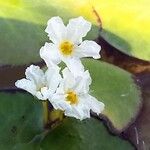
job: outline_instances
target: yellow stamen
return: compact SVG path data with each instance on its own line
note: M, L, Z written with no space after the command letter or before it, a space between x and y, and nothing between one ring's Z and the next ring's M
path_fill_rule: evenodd
M78 97L76 93L72 91L68 91L70 92L67 92L67 95L66 99L69 103L70 102L71 105L79 103L78 102Z
M61 43L60 46L60 50L62 54L67 56L72 54L73 50L73 44L69 41L65 41Z

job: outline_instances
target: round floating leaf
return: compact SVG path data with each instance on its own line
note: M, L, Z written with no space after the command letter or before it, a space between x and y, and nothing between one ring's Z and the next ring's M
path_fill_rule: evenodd
M132 150L134 149L130 143L108 133L107 129L104 126L101 122L95 119L89 119L82 121L80 121L75 119L71 119L65 118L62 123L49 133L42 142L41 145L42 150L50 150L48 149L57 150L78 150L76 149L85 150L115 150Z
M60 5L60 1L48 0L50 1L44 0L42 1L38 0L32 0L28 1L24 0L7 0L5 1L0 1L1 10L0 11L0 30L1 28L0 35L1 33L0 40L0 64L27 64L35 62L40 61L39 52L39 50L48 39L47 37L47 33L44 32L48 19L49 19L54 16L59 16L63 18L65 22L68 22L68 19L73 17L77 17L78 15L74 14L76 13L71 10L72 7L67 7L69 6L68 4L66 9L64 6ZM93 26L92 31L88 33L88 38L93 39L97 37L98 35L98 28Z
M0 148L1 150L5 150L12 149L16 144L21 143L27 143L32 140L35 136L43 131L43 109L41 104L39 101L33 100L33 96L29 95L30 94L16 93L8 93L0 92Z
M136 0L129 1L129 0L126 1L122 0L110 0L106 2L105 0L93 0L92 4L94 8L97 12L97 15L101 18L102 22L102 26L103 30L101 30L100 35L108 42L116 48L124 53L137 58L149 61L150 59L150 41L149 43L150 33L149 29L150 23L150 17L149 19L150 14L149 10L150 2L149 0L139 0L137 4ZM93 20L93 18L90 19Z
M135 0L130 1L130 0L125 1L123 0L111 0L106 2L105 0L94 0L93 4L95 8L102 20L103 28L102 32L100 33L103 38L119 50L131 56L132 56L149 61L150 61L150 41L149 43L150 36L150 32L149 28L150 24L150 17L149 19L150 13L149 8L150 4L150 0L139 0L138 2Z
M119 131L123 130L123 128L127 127L128 124L134 119L138 112L141 104L141 93L138 87L135 83L133 78L131 74L121 69L110 64L95 60L91 59L85 59L83 62L86 67L87 70L88 68L92 78L91 93L91 95L95 96L98 100L103 102L105 105L105 109L103 113L111 122L113 126L114 127Z

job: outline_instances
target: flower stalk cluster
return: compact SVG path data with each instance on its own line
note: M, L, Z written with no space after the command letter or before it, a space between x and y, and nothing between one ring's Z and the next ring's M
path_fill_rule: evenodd
M45 30L48 34L48 36L51 42L49 43L46 42L44 46L40 50L40 56L45 62L47 66L47 70L45 72L37 66L33 65L30 66L26 69L25 74L26 78L19 80L15 83L16 86L27 91L40 100L48 100L56 110L62 110L66 116L74 117L81 120L88 118L90 118L90 112L91 110L98 115L102 112L104 108L104 104L96 99L96 98L89 94L89 86L91 85L92 81L89 71L85 69L80 59L84 57L92 57L96 59L100 58L100 52L101 48L96 42L87 40L83 41L83 39L90 30L91 28L91 23L87 21L82 17L75 18L70 20L66 27L60 17L52 17L48 22L47 26ZM61 62L65 62L66 66L63 70L58 66Z

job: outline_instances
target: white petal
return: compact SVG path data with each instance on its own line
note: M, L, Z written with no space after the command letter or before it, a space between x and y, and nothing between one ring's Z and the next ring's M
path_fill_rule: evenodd
M103 103L99 101L94 97L90 95L88 95L87 102L88 100L88 104L90 108L90 109L98 115L103 111L105 106L104 103Z
M25 72L26 78L31 81L35 83L33 84L35 84L37 89L41 88L43 85L44 83L45 85L45 77L44 73L40 68L39 66L32 65L28 67L27 68Z
M68 91L68 89L72 89L74 87L75 83L75 79L73 75L67 67L65 67L62 71L63 78L61 84L60 82L59 90L58 88L59 93L61 93L66 94L64 93Z
M100 51L101 49L100 44L99 46L96 42L92 41L85 40L85 42L84 40L78 48L77 48L75 52L78 54L75 54L81 57L79 58L84 57L93 57L95 59L99 59L100 57Z
M65 95L68 90L73 88L75 84L75 80L73 74L71 74L71 73L67 67L66 68L62 70L62 73L63 77L60 82L59 87L57 89L56 93Z
M60 83L56 91L56 93L61 94L65 94L65 92L66 92L64 87L65 85L65 80L63 78L60 82Z
M15 84L16 87L23 89L27 91L33 95L35 96L36 92L36 86L34 82L23 78L23 79L16 81Z
M76 111L78 110L71 108L73 109L69 109L65 110L64 115L65 113L65 116L71 117L75 117L74 118L82 120L82 116L81 112Z
M61 80L61 75L59 73L59 69L55 68L51 68L53 67L49 68L48 69L45 73L47 83L46 83L49 89L50 92L51 90L51 93L54 93L56 90Z
M45 44L40 50L40 56L43 60L44 59L45 62L48 67L51 67L55 65L55 64L59 64L61 60L60 59L60 58L57 47L52 43L45 43Z
M46 99L51 98L52 94L53 94L51 90L49 89L47 88L49 87L45 87L41 88L41 91L39 93L40 96L41 94L41 98L40 99L44 100L48 100ZM37 95L37 97L38 97L38 96Z
M33 81L32 81L25 79L20 79L22 80L18 80L15 84L16 87L23 89L27 91L32 94L32 95L37 97L37 98L41 100L45 100L48 98L44 96L41 92L36 90L37 87L36 86Z
M61 90L62 92L64 88L64 90L69 89L73 89L77 93L81 94L90 92L89 91L89 86L91 83L91 78L88 70L84 72L79 72L76 74L74 75L67 67L62 71L63 75L63 79L62 83L61 83L59 88L61 88L60 92Z
M75 117L77 119L84 120L82 119L90 118L90 111L84 108L85 107L75 106L76 105L72 106L69 110L69 108L65 110L65 115L71 117Z
M63 73L63 78L60 83L59 87L57 89L56 93L63 94L65 95L67 91L68 93L68 90L73 90L76 83L76 81L74 77L74 76L67 67L64 69L63 68L62 75Z
M65 114L66 116L75 117L77 119L84 120L82 119L90 118L90 108L86 105L85 105L84 101L86 101L79 97L78 95L78 99L79 101L77 105L70 105L71 107L65 110Z
M76 58L72 57L74 58L64 58L63 61L64 61L71 72L71 74L72 72L74 76L77 76L83 72L84 72L84 68L83 64L82 64L80 59Z
M81 74L80 73L77 81L76 79L76 84L74 88L76 92L80 94L80 93L83 94L90 92L89 91L89 85L90 85L92 81L88 70L86 71Z
M75 43L76 44L77 44L81 43L82 39L82 38L86 36L87 32L89 32L91 28L91 23L87 21L82 17L77 17L79 18L70 19L68 24L67 27L67 39L68 39Z
M70 71L66 66L62 71L63 78L68 78L66 77L70 76L71 72Z
M56 94L53 95L52 99L49 99L49 100L53 106L55 110L56 109L59 109L63 111L64 111L66 116L74 117L81 120L83 119L85 115L83 114L83 110L79 108L78 108L75 106L70 105L66 100L64 95L61 95L56 93Z
M62 95L55 93L57 94L55 94L50 98L52 99L49 99L50 102L54 108L55 109L59 109L64 111L65 110L69 108L70 108L70 104L66 101L64 95Z
M38 99L42 100L46 100L48 98L45 98L45 95L44 97L40 91L37 91L35 95Z
M87 92L89 85L90 83L91 85L91 78L88 71L84 72L78 72L75 74L74 72L74 74L69 70L70 69L66 67L62 72L63 76L63 80L61 84L60 85L61 89L65 89L63 90L65 91L69 89L72 90L70 89L77 91L78 93L78 91L82 93L82 91L86 91L87 94L88 90Z
M65 39L66 33L66 28L61 18L57 16L58 17L53 17L50 19L49 20L47 24L47 29L46 27L45 32L47 32L50 39L53 43L59 43L59 42L63 40L61 39Z
M73 89L74 86L76 82L74 77L72 73L70 72L71 73L67 72L69 73L65 76L62 76L65 78L62 80L62 84L61 82L60 87L64 89L64 92L66 92L71 89ZM64 73L63 72L63 74L64 74Z

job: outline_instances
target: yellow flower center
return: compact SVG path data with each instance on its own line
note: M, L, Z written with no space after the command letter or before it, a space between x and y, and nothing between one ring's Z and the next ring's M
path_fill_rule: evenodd
M60 50L62 54L67 56L72 54L73 50L73 44L69 41L65 41L61 43L60 46Z
M78 97L76 93L72 91L68 91L70 92L67 92L67 95L66 99L69 103L70 102L71 105L79 103L78 102Z

